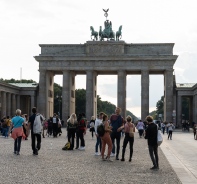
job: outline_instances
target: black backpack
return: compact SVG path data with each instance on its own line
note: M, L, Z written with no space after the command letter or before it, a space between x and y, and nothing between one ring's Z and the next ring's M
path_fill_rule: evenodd
M101 123L101 124L97 126L97 132L100 138L101 137L105 134L105 128L103 123Z

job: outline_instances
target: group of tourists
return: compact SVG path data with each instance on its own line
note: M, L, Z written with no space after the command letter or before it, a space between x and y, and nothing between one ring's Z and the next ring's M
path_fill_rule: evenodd
M131 116L128 116L124 119L121 115L121 108L117 107L116 106L115 113L108 117L104 112L100 112L96 119L92 116L89 123L91 135L93 140L94 135L96 137L95 148L95 157L100 155L102 160L112 162L111 157L115 157L116 160L119 160L120 150L121 132L124 132L124 137L120 160L125 162L125 154L127 145L129 142L129 162L133 161L132 160L133 153L134 135L135 129L137 129L139 133L140 138L144 137L147 140L150 157L154 166L150 169L159 169L158 147L157 138L157 134L159 127L153 122L153 118L151 116L147 116L145 121L143 123L140 119L136 125L133 122ZM2 118L1 123L1 132L4 137L7 138L11 131L11 136L14 140L14 154L20 155L20 150L22 138L27 140L31 129L31 143L33 155L37 155L41 147L41 137L45 135L45 129L46 131L46 135L55 137L61 136L61 121L57 114L55 114L47 120L41 114L37 113L36 107L32 107L32 114L29 118L26 114L21 116L21 110L19 109L16 110L16 115L11 120L9 116ZM85 142L84 135L86 134L87 126L87 120L84 113L77 115L73 113L70 116L67 121L67 136L68 142L62 150L71 150L76 149L81 150L85 150ZM167 131L168 135L168 139L172 139L172 132L174 128L173 122L172 124L171 122L166 124L161 123L161 127L163 134ZM194 123L194 139L196 139L196 131L197 127ZM103 128L103 133L101 136L101 125ZM106 155L105 154L106 146L108 149Z
M54 112L54 116L49 118L48 120L43 116L41 114L37 113L36 107L32 107L32 115L28 118L28 114L21 114L21 110L19 109L16 110L16 115L10 119L9 116L5 117L1 119L1 135L5 137L6 138L8 138L11 133L11 136L14 140L14 154L19 155L20 155L20 151L21 143L22 139L27 140L31 129L31 143L33 154L34 155L38 155L38 151L40 150L41 146L41 137L45 138L45 129L46 131L46 135L55 137L56 139L59 134L60 137L62 132L61 129L61 122L59 117Z

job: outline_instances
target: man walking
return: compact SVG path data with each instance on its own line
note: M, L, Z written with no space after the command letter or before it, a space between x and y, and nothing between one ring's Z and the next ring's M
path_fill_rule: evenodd
M151 116L147 116L146 119L148 123L148 126L145 133L145 139L147 139L148 144L149 152L153 165L153 167L149 169L154 170L159 169L159 165L158 161L159 161L158 155L158 151L157 136L158 128L156 124L154 123L153 122L153 117Z
M101 153L102 144L101 139L98 134L97 132L97 128L101 123L102 125L103 113L104 112L100 112L99 115L98 119L97 117L96 119L94 129L95 127L95 133L97 140L96 141L95 150L95 154L96 156L100 155L98 151L98 147L99 145L100 153Z
M115 111L115 115L114 113L110 118L110 124L112 127L111 138L113 146L113 147L112 151L111 156L115 156L115 149L114 140L116 139L117 148L116 149L116 160L119 160L119 156L120 144L121 132L122 128L121 127L123 126L124 122L123 117L119 114L121 113L121 109L120 107L116 107Z
M30 125L31 127L31 139L32 145L33 155L38 155L38 151L40 150L41 146L41 135L42 129L41 127L43 126L34 126L38 123L39 124L41 124L44 119L44 117L40 114L36 114L37 110L36 111L36 107L34 107L32 108L32 112L33 114L29 117L28 126L28 131L27 129L28 134L26 135L29 135ZM40 119L40 122L35 122L35 119L39 121ZM35 132L35 128L37 129ZM36 141L37 139L37 143L36 145ZM38 116L40 117L37 117Z

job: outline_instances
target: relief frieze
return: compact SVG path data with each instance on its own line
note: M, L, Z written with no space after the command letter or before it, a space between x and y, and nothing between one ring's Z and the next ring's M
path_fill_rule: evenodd
M92 46L88 46L89 50L88 54L91 55L99 56L106 55L119 55L123 54L122 51L123 46L119 45L90 45Z

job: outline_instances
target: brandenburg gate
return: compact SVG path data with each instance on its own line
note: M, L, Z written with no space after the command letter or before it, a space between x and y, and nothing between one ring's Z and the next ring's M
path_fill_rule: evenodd
M71 113L75 113L75 76L79 74L86 74L86 116L89 121L92 116L96 117L97 113L97 75L117 75L118 82L117 89L117 106L121 107L122 111L122 116L125 117L126 113L126 75L139 74L141 75L141 119L143 120L149 113L149 74L164 74L164 121L171 121L172 117L173 109L176 109L176 95L173 90L173 66L178 56L173 55L173 43L141 44L129 44L119 40L122 38L122 24L116 34L112 29L112 21L107 20L109 8L108 10L102 9L105 13L106 21L104 21L104 31L101 25L99 32L94 30L93 26L90 26L91 33L91 37L94 36L94 41L88 41L84 44L41 44L41 54L34 57L39 63L39 68L40 76L38 98L37 104L39 112L44 114L47 118L53 115L53 101L54 94L53 90L54 76L58 74L63 75L62 102L62 119L66 120ZM99 35L100 41L97 41Z
M164 121L172 121L172 115L173 109L176 109L176 104L173 89L173 66L178 56L173 54L174 43L136 44L130 44L123 41L115 41L111 40L109 41L88 41L84 44L41 44L41 54L34 57L39 63L39 68L40 76L38 98L38 111L48 117L53 115L53 88L54 76L58 74L63 75L62 100L62 119L66 120L69 115L75 112L75 76L79 74L86 74L86 116L89 120L92 115L96 116L97 112L97 75L108 75L112 74L117 76L117 106L122 107L122 116L125 117L126 113L126 75L138 74L141 75L141 119L143 120L149 113L149 74L160 74L164 75Z

